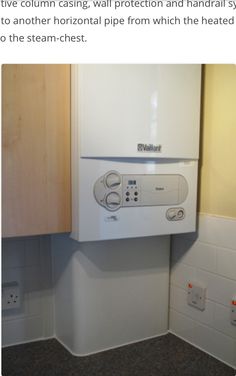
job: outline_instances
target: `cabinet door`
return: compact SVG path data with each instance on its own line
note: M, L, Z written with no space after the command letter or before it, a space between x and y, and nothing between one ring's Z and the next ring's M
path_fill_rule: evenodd
M3 132L2 199L2 210L3 236L8 237L63 232L71 231L70 167L70 65L4 65L2 69L2 128Z

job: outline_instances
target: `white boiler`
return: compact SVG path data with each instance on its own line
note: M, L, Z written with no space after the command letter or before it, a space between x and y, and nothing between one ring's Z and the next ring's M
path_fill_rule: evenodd
M73 210L72 229L72 238L81 241L90 241L180 233L195 231L199 137L201 70L200 65L81 65L73 67L72 76L72 204Z
M168 329L169 275L170 234L195 230L199 132L200 92L201 68L197 65L81 65L72 67L72 196L73 226L72 239L66 234L52 236L54 274L55 336L75 355L84 355L166 334ZM60 307L71 307L66 310Z

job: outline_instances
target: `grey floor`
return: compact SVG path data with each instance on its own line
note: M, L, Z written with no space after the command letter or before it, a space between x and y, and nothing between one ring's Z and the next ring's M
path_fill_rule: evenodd
M178 376L234 376L236 371L171 334L168 335L126 346L116 349L85 357L78 358L73 356L59 343L54 339L10 347L3 349L2 356L2 376L62 376L66 375L71 376Z

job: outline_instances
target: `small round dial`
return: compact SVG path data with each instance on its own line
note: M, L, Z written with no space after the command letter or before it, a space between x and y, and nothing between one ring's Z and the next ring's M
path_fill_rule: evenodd
M108 173L105 179L106 186L111 189L114 189L120 186L121 182L121 178L119 174L115 172L111 172L109 173Z
M121 199L120 195L116 192L110 192L106 197L106 205L108 209L112 210L116 210L120 207L121 203Z

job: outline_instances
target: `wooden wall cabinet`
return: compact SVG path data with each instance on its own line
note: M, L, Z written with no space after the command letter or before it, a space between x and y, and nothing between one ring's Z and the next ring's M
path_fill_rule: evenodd
M3 65L2 70L2 197L2 232L4 237L66 232L71 231L71 194L70 171L70 65Z

